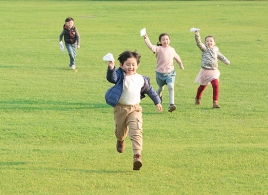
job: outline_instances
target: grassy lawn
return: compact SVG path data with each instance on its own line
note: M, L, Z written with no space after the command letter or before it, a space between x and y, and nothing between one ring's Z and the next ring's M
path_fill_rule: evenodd
M267 160L268 144L268 111L267 59L268 47L268 27L267 18L268 2L262 1L113 1L13 1L0 1L1 24L2 28L0 55L0 194L129 194L146 195L187 194L191 195L202 194L237 194L241 195L268 194L268 164ZM115 148L116 140L114 135L113 108L105 103L104 94L111 85L105 78L107 65L101 58L110 51L116 59L120 53L127 49L136 50L141 54L141 65L137 72L150 77L152 86L157 89L155 78L155 56L146 46L138 31L145 27L152 43L157 44L159 33L168 32L171 38L171 46L175 48L182 60L186 70L182 70L174 63L177 74L175 86L175 102L178 109L172 113L168 113L168 91L166 87L163 93L163 113L157 113L157 109L148 97L141 102L143 109L143 133L144 137L143 158L143 166L140 171L132 171L132 152L130 139L126 140L126 151L122 154L117 153ZM220 109L212 109L212 89L209 85L203 95L201 107L193 105L198 84L193 82L200 69L201 54L195 43L194 34L189 31L191 27L200 28L202 40L209 34L214 35L219 49L231 62L230 68L219 61L220 79ZM81 36L81 47L78 51L77 60L77 73L68 68L68 52L62 53L57 42L64 21L67 16L72 16Z

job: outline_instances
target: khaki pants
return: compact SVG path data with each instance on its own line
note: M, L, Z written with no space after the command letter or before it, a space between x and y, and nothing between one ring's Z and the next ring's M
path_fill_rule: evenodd
M116 138L120 141L125 140L128 134L132 142L132 146L134 154L141 154L142 146L142 122L143 124L142 117L142 107L138 104L131 106L133 105L123 105L119 103L114 107L114 112L115 130L115 134Z

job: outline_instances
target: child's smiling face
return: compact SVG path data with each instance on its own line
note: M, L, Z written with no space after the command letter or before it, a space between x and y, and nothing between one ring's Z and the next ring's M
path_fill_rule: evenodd
M168 47L170 43L170 39L168 35L165 35L161 37L161 39L160 43L161 43L163 47Z
M138 67L137 60L135 57L130 57L132 58L128 58L123 64L121 63L120 62L120 67L123 69L126 74L127 75L131 75L135 74Z
M207 37L205 41L206 41L206 45L210 48L212 48L216 45L215 41L213 37L209 36L210 37Z

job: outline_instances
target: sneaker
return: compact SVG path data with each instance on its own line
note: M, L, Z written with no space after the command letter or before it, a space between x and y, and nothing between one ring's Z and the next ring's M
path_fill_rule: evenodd
M116 148L119 153L123 153L125 149L125 147L124 140L120 141L117 140Z
M176 109L176 105L171 105L173 106L169 106L168 111L171 112L175 111Z
M75 71L76 67L75 65L71 65L70 67L73 71L74 69Z
M141 154L134 154L133 159L133 170L140 170L141 166L142 168L142 163L141 158L142 158Z

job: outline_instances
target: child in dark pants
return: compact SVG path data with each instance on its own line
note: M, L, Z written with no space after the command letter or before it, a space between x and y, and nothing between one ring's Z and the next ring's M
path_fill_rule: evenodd
M70 63L69 65L72 70L76 69L75 61L76 59L76 53L78 48L79 50L80 46L80 37L79 33L77 29L74 25L74 19L70 17L69 17L65 19L65 24L63 25L63 29L59 37L59 41L61 42L64 35L64 40L70 59Z

